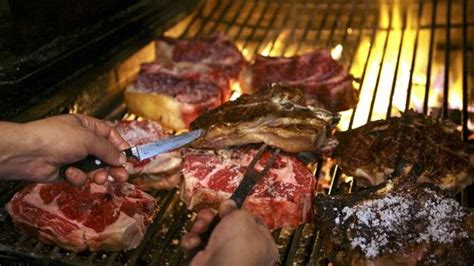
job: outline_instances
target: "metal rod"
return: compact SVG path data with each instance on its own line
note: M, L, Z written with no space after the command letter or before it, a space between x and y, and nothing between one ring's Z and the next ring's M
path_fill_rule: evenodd
M335 18L331 27L331 29L329 37L326 43L326 47L330 47L332 46L332 42L335 30L338 24L340 16L341 16L342 10L345 3L339 3L339 7L337 10L337 12Z
M392 24L393 16L393 6L390 10L389 17L389 26L387 30L386 37L384 41L384 44L381 59L379 63L379 67L376 81L375 86L372 97L368 115L367 119L367 123L371 121L372 116L376 98L377 96L378 87L380 83L381 75L383 67L389 40L391 31L390 29Z
M274 29L274 24L276 20L277 16L277 14L280 15L280 10L283 5L281 4L281 0L277 1L277 6L267 26L264 34L261 40L257 45L254 51L254 53L259 53L261 52L260 49L263 43L264 45L265 41L266 39L267 41L268 36L271 31L271 29ZM276 35L277 35L276 31L272 31L274 32L271 39L274 40Z
M223 10L218 18L215 22L211 29L208 31L212 33L215 32L219 23L222 23L222 21L225 16L234 2L230 0L228 0L226 5L224 6Z
M427 115L428 109L429 93L431 82L431 69L433 58L434 47L435 31L434 24L435 26L436 20L437 6L438 0L434 0L433 5L432 16L431 21L432 19L432 25L431 30L430 41L429 54L427 70L426 85L425 90L425 94L423 106L423 113Z
M377 13L375 21L375 23L373 23L373 27L371 35L370 46L369 52L368 52L365 64L364 63L364 68L359 87L359 94L360 94L363 87L363 84L365 80L365 76L368 65L373 49L376 31L377 31L377 22L379 18L379 13ZM353 123L357 109L357 106L355 106L350 119L349 125L349 129L351 129L353 125Z
M287 37L284 41L282 48L280 51L280 56L283 56L286 52L290 43L291 42L293 38L297 27L302 17L297 15L293 25L292 26L290 32ZM292 10L292 11L294 10L298 11L295 13L299 14L298 9L302 7L295 6L295 7L288 8ZM290 11L289 13L291 13ZM303 8L304 10L304 7Z
M423 1L420 1L417 18L417 26L415 36L414 50L413 51L412 60L410 68L410 75L408 84L406 100L405 107L405 111L409 110L410 106L411 94L413 81L413 77L415 69L416 58L418 45L420 27L422 14L423 14Z
M327 19L327 17L330 12L331 7L332 3L332 1L330 1L326 9L325 10L323 18L318 29L317 34L314 40L313 41L313 47L316 47L320 40L322 29L323 29Z
M387 110L386 119L390 118L391 116L392 105L394 93L395 92L396 84L398 73L399 65L401 57L405 33L406 29L407 17L407 12L406 8L403 8L403 22L401 31L402 31L400 40L399 45L399 49L396 63L395 68L390 95L389 104Z
M223 1L217 1L217 5L216 3L208 16L204 16L204 19L203 19L197 32L191 37L195 37L194 38L201 35L204 29L208 28L206 27L204 27L208 24L212 17L217 11L221 5Z
M268 54L271 55L275 47L275 45L278 40L279 35L280 31L275 31L273 40L269 50L268 49ZM284 24L286 20L288 20L290 16L291 10L290 8L285 8L286 11L282 20ZM282 27L283 27L283 25L279 26Z
M449 112L448 108L449 96L449 86L450 74L449 76L450 68L450 62L451 40L450 36L451 18L451 1L447 1L447 18L446 37L445 58L444 75L443 108L442 112L442 116L445 120L448 116L448 112Z
M199 9L195 12L190 22L189 23L186 27L184 31L180 34L179 38L183 38L183 37L187 36L188 33L192 25L196 22L197 22L199 16L203 10L206 5L206 3L202 2L200 5Z
M256 23L252 28L250 33L249 36L246 37L242 46L242 50L245 49L249 41L250 40L252 39L255 33L257 28L259 28L264 16L267 12L269 5L270 1L265 1L264 7L259 16Z
M235 37L235 40L237 40L239 39L241 34L243 30L247 25L249 20L257 5L257 3L258 2L254 1L251 8L251 11L248 12L244 19L244 22L240 26L237 33Z
M463 56L462 60L463 64L462 77L462 102L463 106L462 115L462 129L463 141L467 141L470 133L468 127L468 121L469 117L468 110L468 68L469 70L468 63L469 63L468 56L468 39L466 21L467 23L467 11L468 7L467 4L467 0L463 0L463 15L462 13L463 20L463 30L462 28L463 36L463 41L462 48Z
M245 5L245 1L240 1L240 4L237 9L235 13L228 24L227 25L225 31L227 33L229 33L231 26L236 24L236 21L239 16L241 13L242 9Z

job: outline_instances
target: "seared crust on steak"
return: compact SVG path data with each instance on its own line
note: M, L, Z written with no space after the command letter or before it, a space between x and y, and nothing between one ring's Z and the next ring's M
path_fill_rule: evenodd
M430 185L420 186L413 186L413 183L404 183L398 184L389 181L387 184L375 187L356 193L339 196L319 196L315 198L315 221L322 233L322 251L325 257L329 259L337 265L398 265L439 264L472 265L474 261L474 211L461 206L453 199L447 198Z
M409 110L400 117L393 117L388 119L371 122L359 128L335 134L340 146L336 147L335 156L339 165L343 172L357 179L358 185L367 186L380 184L387 180L399 161L407 162L410 164L419 163L424 170L416 179L416 183L431 183L446 191L458 192L472 183L472 176L474 175L473 158L467 151L468 147L461 139L460 134L455 125L448 121L439 121ZM402 175L401 179L407 177Z
M323 109L316 109L305 106L304 94L302 90L275 85L264 88L251 95L244 95L234 101L226 103L217 108L202 115L191 124L191 128L195 129L199 128L206 129L206 134L191 145L195 148L208 148L217 149L237 145L262 142L289 152L315 151L326 143L328 131L338 120L338 116Z

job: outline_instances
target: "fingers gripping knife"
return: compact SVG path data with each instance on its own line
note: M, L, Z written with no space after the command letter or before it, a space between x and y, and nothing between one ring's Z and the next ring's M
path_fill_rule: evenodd
M281 150L279 149L274 150L271 157L267 162L263 170L258 172L255 168L257 162L261 159L264 152L268 145L263 144L253 159L248 166L243 178L239 185L230 198L232 200L236 203L237 208L241 208L246 198L254 187L257 182L267 173L272 166L277 156ZM187 257L187 262L188 264L197 253L205 248L213 230L217 225L220 221L219 215L215 215L213 219L204 233L200 235L201 241L200 246L192 251Z
M190 132L175 136L169 138L132 147L123 151L127 158L131 158L132 157L140 161L147 159L183 146L191 142L200 137L203 133L203 129L198 129ZM94 156L90 155L85 158L85 159L72 164L61 167L60 172L60 177L65 178L65 170L69 167L74 167L79 169L85 172L89 172L94 170L108 166L106 163Z

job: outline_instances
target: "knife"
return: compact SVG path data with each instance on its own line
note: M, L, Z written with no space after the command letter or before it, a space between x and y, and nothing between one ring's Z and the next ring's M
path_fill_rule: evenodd
M175 149L183 146L190 143L198 138L203 134L204 130L199 129L193 131L161 140L140 145L132 147L122 151L126 156L128 158L134 158L140 161L150 158L155 156ZM89 172L94 170L108 166L108 164L94 156L90 155L84 159L80 161L61 167L60 172L60 176L64 177L65 171L68 167L74 167L79 169L85 172Z

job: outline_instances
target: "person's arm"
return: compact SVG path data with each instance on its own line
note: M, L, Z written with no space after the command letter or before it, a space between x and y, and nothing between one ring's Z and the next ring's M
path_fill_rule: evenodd
M123 182L127 180L129 174L122 166L126 161L126 157L119 151L125 149L129 146L113 128L102 121L88 116L74 114L76 115L63 115L44 119L22 124L18 123L0 122L0 131L2 135L0 142L0 179L28 180L38 182L50 182L58 179L59 167L78 161L89 155L94 155L112 166L104 169L100 169L87 174L76 168L70 167L66 170L66 177L71 184L82 185L88 177L99 183L105 183L109 174L118 181Z
M278 257L278 251L269 230L264 225L257 223L253 216L247 211L243 209L236 210L235 203L230 200L226 200L221 206L219 212L221 220L214 230L204 251L198 252L191 262L192 266L203 265L274 265ZM199 234L204 232L216 214L209 209L205 209L199 212L190 232L182 237L181 245L185 253L188 253L200 244Z

